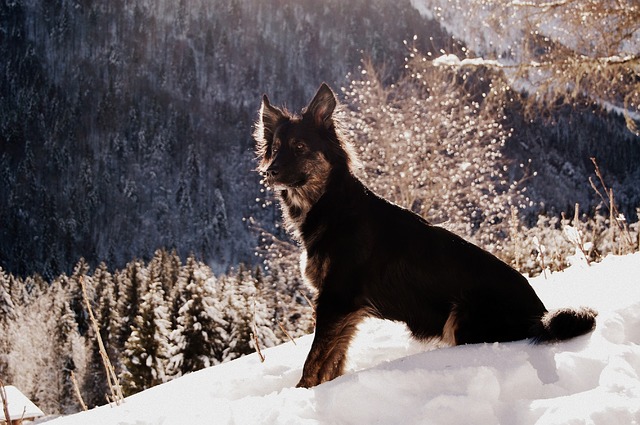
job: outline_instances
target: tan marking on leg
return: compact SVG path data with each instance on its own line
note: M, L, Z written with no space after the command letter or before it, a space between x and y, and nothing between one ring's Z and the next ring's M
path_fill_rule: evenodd
M458 326L456 312L452 309L446 322L443 328L442 337L442 342L451 346L457 345L455 336Z

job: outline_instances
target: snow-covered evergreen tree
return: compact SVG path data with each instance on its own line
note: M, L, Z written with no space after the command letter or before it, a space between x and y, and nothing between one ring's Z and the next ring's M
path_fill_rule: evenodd
M15 308L11 295L11 288L9 278L5 272L0 266L0 324L10 318L13 317Z
M237 315L234 306L234 291L235 281L228 274L217 276L217 289L222 320L221 335L226 335L226 343L220 346L215 355L219 362L224 362L234 358L231 354L230 346L233 342L233 335L234 325Z
M135 317L131 333L125 344L123 355L124 359L123 363L124 369L121 376L121 384L125 395L130 395L164 382L166 378L166 369L170 351L169 345L170 323L168 312L161 283L156 277L152 275L151 284L141 300L138 313Z
M146 291L148 287L148 276L146 268L138 261L134 260L127 265L126 269L116 275L118 297L117 304L117 309L121 322L117 331L117 346L120 352L124 351L125 344L131 333L137 315L140 308L141 297Z
M171 371L174 376L178 376L216 364L228 341L225 327L226 323L222 317L221 304L216 291L216 279L211 273L207 274L208 269L197 263L192 255L187 260L178 279L178 292L182 301L177 313L177 328L172 332L171 337L172 344Z
M118 327L121 323L117 307L117 299L114 292L116 288L113 277L103 262L95 271L93 275L96 297L92 307L96 319L100 327L99 332L106 353L110 361L114 364L119 354L117 346ZM85 402L90 408L108 403L106 397L110 392L107 376L96 334L92 326L87 333L88 359L87 368L83 385Z
M12 298L16 306L28 304L34 300L49 293L50 285L41 275L35 274L22 279L10 277Z
M68 279L63 279L62 282L67 284L66 290L69 294L69 306L74 313L74 318L77 324L78 331L83 337L87 332L91 325L89 319L88 313L85 306L83 293L80 281L82 279L85 285L85 289L90 299L95 298L95 289L91 277L87 274L89 270L89 266L83 257L81 258L76 265L72 274Z
M53 374L57 379L56 386L51 389L57 403L61 412L66 414L78 411L79 407L79 402L76 396L71 374L83 375L77 371L85 366L78 364L78 355L77 351L83 348L81 343L76 320L77 315L71 308L67 299L65 299L64 294L57 294L58 296L53 309L55 323L52 341L53 355L51 366L53 370Z
M225 301L227 305L225 309L226 313L225 320L230 323L229 344L224 356L224 360L231 360L254 352L255 348L253 340L253 310L256 292L255 284L245 266L242 263L238 268L233 281L228 281L225 287Z
M22 392L48 412L62 413L60 392L63 385L62 368L58 362L60 351L56 348L60 342L57 337L59 333L56 328L60 319L60 304L68 296L60 284L60 278L43 288L37 282L42 279L37 278L15 279L12 283L24 285L14 292L20 300L16 305L14 320L8 320L3 330L0 346L0 357L6 359L6 368L2 374L2 379L20 388ZM26 289L27 284L31 287L32 291ZM37 294L30 298L30 293Z
M8 335L9 321L15 319L16 308L11 297L11 284L9 281L9 277L0 266L0 335L4 335L4 337L0 339L0 376L6 376L8 373L9 360L8 355L10 348L10 342L6 335Z
M276 322L275 334L280 341L285 341L292 337L298 337L313 332L315 324L313 308L310 301L313 297L313 290L302 281L299 264L299 252L287 250L284 255L269 255L265 262L268 266L268 271L261 286L262 292L260 302L266 301L271 310L272 320Z
M268 290L272 288L267 287L268 281L263 274L262 270L259 266L255 268L252 280L255 286L255 294L253 300L253 332L255 336L252 341L256 350L259 349L254 344L259 344L260 349L264 348L273 347L283 340L278 338L275 331L278 327L276 313L277 298L275 292Z
M15 306L11 297L10 290L10 284L8 276L0 266L0 335L4 335L4 337L0 339L0 376L4 376L7 374L8 362L8 353L10 348L10 342L8 338L8 321L14 319L15 319Z
M153 270L161 284L166 298L171 298L179 276L181 265L180 259L174 250L170 252L165 249L158 249L155 253L148 265L148 270Z

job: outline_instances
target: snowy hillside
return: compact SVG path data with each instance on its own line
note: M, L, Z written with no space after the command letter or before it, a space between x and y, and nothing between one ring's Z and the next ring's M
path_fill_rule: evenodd
M392 424L570 424L640 424L640 252L626 257L610 257L593 266L575 265L563 272L531 279L531 283L549 308L588 305L599 310L597 329L591 334L560 344L533 346L524 341L504 344L486 344L437 349L411 340L403 326L389 322L369 321L362 328L350 352L350 365L346 376L312 389L294 389L311 341L311 335L265 351L266 361L261 364L256 354L189 375L130 397L119 407L104 407L47 422L51 425L151 424L358 424L369 423Z

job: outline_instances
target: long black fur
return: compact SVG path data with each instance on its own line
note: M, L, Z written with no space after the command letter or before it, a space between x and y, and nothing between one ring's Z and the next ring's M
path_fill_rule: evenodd
M348 346L360 319L370 316L405 322L415 337L424 339L439 338L452 345L515 340L530 338L535 342L564 340L586 333L594 328L596 312L590 309L563 309L549 313L527 281L521 274L489 253L442 228L431 225L421 217L385 200L369 190L352 172L355 159L350 145L342 134L335 112L340 105L331 89L324 83L301 115L295 115L271 105L265 94L254 134L261 171L280 198L286 226L299 241L304 249L302 269L305 279L317 289L315 337L298 386L310 387L342 375Z

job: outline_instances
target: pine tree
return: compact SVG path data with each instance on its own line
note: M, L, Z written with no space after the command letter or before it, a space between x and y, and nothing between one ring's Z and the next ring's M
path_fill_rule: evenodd
M13 318L14 314L15 306L12 299L11 294L11 289L9 277L0 266L0 326L3 321Z
M277 326L276 321L276 310L275 306L277 302L273 292L265 285L268 281L264 278L261 267L256 266L252 280L255 286L255 295L253 299L253 332L255 337L252 341L256 350L259 348L254 345L258 343L260 349L274 346L281 342L274 331Z
M79 410L79 405L73 385L71 374L78 372L78 365L76 359L76 352L79 347L79 340L78 327L75 319L76 315L66 298L64 293L58 295L56 303L54 307L56 322L53 338L53 353L52 366L53 372L57 377L57 388L54 389L57 403L60 408L61 413L68 414Z
M227 303L225 320L229 321L230 325L229 341L229 345L224 355L224 360L232 360L255 351L252 340L253 334L252 328L253 320L253 303L256 291L255 286L250 275L246 270L244 265L241 263L236 274L234 284L227 284L225 290L226 294L225 299Z
M82 257L76 265L70 278L66 280L68 286L66 289L69 294L69 305L74 313L76 322L78 327L78 331L82 337L85 335L90 327L88 314L84 305L84 299L80 283L80 279L84 279L85 286L88 293L89 298L93 299L95 295L95 290L90 276L86 276L90 266Z
M141 294L146 292L148 285L148 275L146 270L139 261L135 260L128 264L125 270L117 274L117 290L118 294L117 307L120 323L117 330L117 339L116 344L118 351L122 353L133 328L136 317L140 308L140 302Z
M261 303L260 296L256 280L250 271L246 270L245 266L241 263L235 277L235 284L229 285L224 289L227 293L226 300L230 309L230 339L229 346L225 355L225 360L231 360L257 351L256 340L260 348L273 345L277 339L272 331L273 323L266 303Z
M164 294L160 281L154 277L147 291L141 300L139 313L135 318L131 334L125 343L124 356L124 370L121 377L121 383L125 396L130 395L159 384L165 381L167 361L170 353L170 349L168 340L170 323L168 319L168 308L165 303Z
M8 335L7 329L9 320L15 319L15 306L11 297L10 290L10 284L8 276L0 266L0 335ZM6 379L8 364L6 356L10 349L10 343L9 338L3 337L0 341L0 376L5 376Z
M165 249L159 249L155 251L154 256L147 267L154 270L157 275L157 279L161 282L164 293L167 298L171 297L178 279L181 266L180 260L175 251L169 252Z
M276 334L280 341L285 341L289 338L305 335L313 332L314 328L313 308L310 304L313 295L308 285L304 284L300 276L297 256L293 255L280 256L282 257L272 256L268 261L270 273L267 277L268 285L263 285L266 291L274 294L265 298L273 298L274 319L281 324L276 328ZM280 325L285 329L286 333L280 329Z
M43 279L41 275L37 274L27 277L23 280L18 278L9 277L12 282L11 287L12 299L16 305L25 305L42 296L49 292L49 283Z
M172 348L173 354L171 361L173 374L177 376L208 367L218 362L216 355L221 349L226 340L224 325L219 301L216 297L216 282L214 276L206 273L209 269L196 263L194 257L189 256L180 276L178 282L180 297L183 302L177 312L177 327L172 333L171 339L174 343Z
M219 306L222 319L222 325L220 334L226 337L219 347L216 347L215 354L216 359L220 362L224 362L236 357L231 355L231 351L230 347L233 342L233 335L234 323L238 314L235 310L233 301L234 297L234 285L228 274L218 276L218 290Z
M107 355L112 363L118 358L117 343L117 331L121 321L118 315L117 300L114 294L115 284L112 276L103 262L94 272L93 279L96 289L96 300L92 307L97 321L100 325L100 336ZM106 396L111 393L108 384L108 380L95 330L91 327L87 335L87 340L89 356L84 381L84 400L90 408L107 403Z
M68 295L60 284L61 278L51 283L50 290L36 289L37 297L33 298L25 296L20 304L16 304L16 319L8 321L0 339L0 349L7 358L6 371L1 372L3 379L17 386L44 410L53 413L62 413L69 405L66 401L69 393L66 385L70 383L64 378L69 376L69 362L59 360L70 355L72 359L82 357L81 346L72 343L77 340L77 331L74 323L69 323L68 318L73 322L73 315L68 315ZM36 279L27 278L23 281L17 280L13 283L34 283L34 288L40 288ZM13 288L19 290L14 293L29 294L25 288ZM64 325L72 331L59 330ZM65 307L66 317L63 313L61 306ZM74 365L81 366L75 360ZM67 396L63 395L66 390Z

